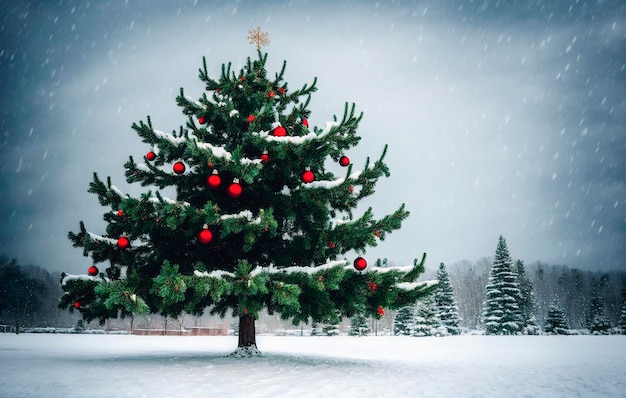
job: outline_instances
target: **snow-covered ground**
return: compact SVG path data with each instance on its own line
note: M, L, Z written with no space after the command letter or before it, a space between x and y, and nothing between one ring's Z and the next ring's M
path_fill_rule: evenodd
M7 397L369 397L626 397L626 336L458 336L442 338L382 337L288 337L258 336L257 341L264 357L243 359L223 357L235 348L237 337L191 337L112 335L0 334L0 397Z

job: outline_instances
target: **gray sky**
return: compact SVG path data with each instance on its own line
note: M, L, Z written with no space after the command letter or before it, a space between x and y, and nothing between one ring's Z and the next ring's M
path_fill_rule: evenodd
M425 251L429 256L428 267L494 255L499 234L506 238L513 258L593 269L626 269L626 11L623 1L493 1L293 1L289 2L155 1L35 1L28 3L0 0L4 15L0 23L0 146L3 161L0 165L0 253L30 263L66 272L84 272L91 262L67 240L67 231L76 230L81 219L92 233L104 234L103 212L107 211L87 189L94 171L130 194L137 194L145 189L125 184L123 165L130 154L139 159L148 150L129 126L151 114L155 128L170 132L186 121L174 101L180 86L192 97L199 97L203 88L196 75L205 55L212 75L217 78L222 63L232 61L237 68L257 51L246 40L247 31L259 25L270 34L268 70L273 75L287 59L286 79L293 88L318 78L318 91L312 98L310 124L320 126L342 112L344 101L353 102L366 114L360 126L361 144L348 154L357 168L367 156L378 157L385 143L390 145L388 160L392 176L378 183L376 194L365 202L381 217L405 202L412 214L402 228L366 254L368 258L385 257L398 264L408 263Z

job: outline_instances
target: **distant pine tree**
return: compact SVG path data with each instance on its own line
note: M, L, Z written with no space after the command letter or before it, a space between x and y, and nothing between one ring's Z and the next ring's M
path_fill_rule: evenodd
M539 334L540 329L536 319L536 305L532 281L527 277L523 262L520 260L516 261L517 280L520 292L518 304L522 318L522 331L524 334L535 335Z
M441 263L437 274L437 278L439 282L438 286L433 295L436 306L437 318L438 316L440 322L447 330L448 334L456 335L460 334L459 325L459 317L458 308L455 300L453 288L450 282L448 272L446 271L444 263Z
M553 334L564 335L569 334L569 329L566 322L565 317L565 312L559 304L556 298L549 307L544 327L544 332L548 334Z
M622 306L620 318L618 327L621 331L622 334L626 334L626 300L625 300Z
M415 306L405 306L397 310L394 321L394 335L405 335L409 336L413 334L413 331L415 327Z
M355 314L351 319L351 326L348 334L352 336L364 336L369 335L371 331L369 325L369 320L365 315L361 314Z
M588 325L589 329L592 334L610 334L611 325L607 318L606 319L604 300L600 293L600 287L595 277L592 281L592 295L589 313L589 320Z
M417 337L432 336L440 336L447 335L447 329L441 322L437 315L437 307L433 296L431 295L419 300L416 304L415 317L415 324L412 335Z
M486 288L486 297L483 307L483 322L487 334L494 335L509 335L521 332L523 322L519 307L520 295L519 286L517 280L517 275L513 268L513 264L505 239L500 235L493 266L491 270L489 282Z

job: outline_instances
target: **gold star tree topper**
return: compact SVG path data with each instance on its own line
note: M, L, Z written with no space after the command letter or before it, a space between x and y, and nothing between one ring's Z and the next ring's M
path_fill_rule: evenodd
M256 44L257 48L258 49L269 44L270 40L269 37L269 33L265 32L261 30L260 26L256 25L258 26L254 29L248 31L248 39L251 44Z

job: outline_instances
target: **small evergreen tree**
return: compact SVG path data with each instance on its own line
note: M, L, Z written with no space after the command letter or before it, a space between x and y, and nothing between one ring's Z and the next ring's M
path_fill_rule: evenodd
M487 334L507 335L520 333L523 322L519 307L520 293L516 272L512 268L513 264L505 239L500 235L497 247L493 266L490 273L489 283L486 288L486 297L483 307L483 321Z
M409 336L413 334L413 331L415 327L415 306L404 306L399 309L396 313L394 321L394 335L405 335Z
M447 329L441 322L437 315L437 307L433 296L428 296L416 303L415 318L415 324L412 335L417 337L434 336L440 336L447 335Z
M436 306L437 317L439 318L441 324L447 329L447 333L454 335L458 335L460 333L459 328L459 316L452 286L447 272L444 263L441 263L437 273L438 285L433 295Z
M611 327L610 323L606 317L605 312L605 305L604 300L600 293L600 287L595 277L592 281L592 295L589 313L589 317L588 325L589 329L592 334L609 334Z
M523 262L519 259L516 263L517 279L520 291L518 304L522 318L522 332L525 334L534 335L539 334L540 329L535 316L536 306L532 281L527 277Z
M369 325L369 320L364 314L360 313L351 318L351 326L348 334L352 336L364 336L369 335L371 331Z
M620 329L621 333L622 334L626 334L626 300L625 300L622 307L619 322L618 328Z
M549 334L565 335L569 334L569 329L566 322L565 316L565 312L559 304L556 298L549 307L546 320L544 327L544 333Z

